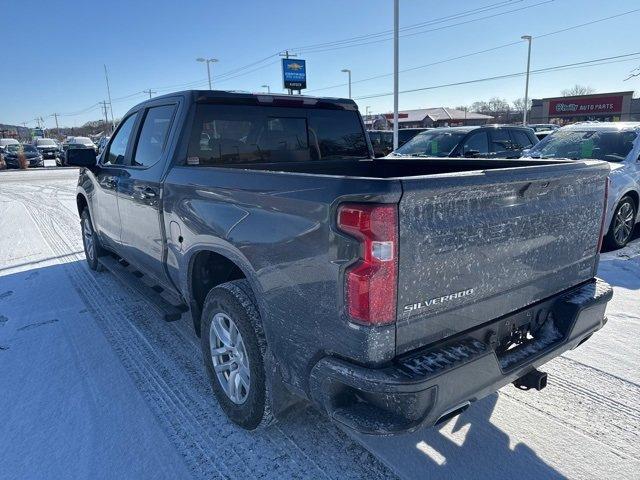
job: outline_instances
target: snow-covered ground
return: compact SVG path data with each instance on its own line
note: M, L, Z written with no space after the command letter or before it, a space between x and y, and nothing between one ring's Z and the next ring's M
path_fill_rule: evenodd
M52 478L385 478L397 476L404 478L640 478L640 238L622 251L603 254L599 274L615 287L615 296L608 309L609 323L585 345L548 364L549 388L533 394L506 387L440 428L392 438L364 437L343 432L311 407L301 406L276 426L257 434L244 432L227 422L213 399L201 366L200 352L188 316L177 322L165 323L143 298L123 287L110 274L90 272L84 260L75 200L76 170L0 172L0 478Z

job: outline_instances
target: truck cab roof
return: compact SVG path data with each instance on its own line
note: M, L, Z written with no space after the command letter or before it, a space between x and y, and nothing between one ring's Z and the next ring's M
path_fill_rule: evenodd
M151 98L136 105L136 108L149 104L153 104L162 99L174 98L178 96L183 97L186 101L194 103L218 103L275 106L324 108L331 109L354 110L358 109L357 105L353 100L344 98L324 97L318 97L303 95L292 95L272 93L256 93L235 91L217 90L185 90Z

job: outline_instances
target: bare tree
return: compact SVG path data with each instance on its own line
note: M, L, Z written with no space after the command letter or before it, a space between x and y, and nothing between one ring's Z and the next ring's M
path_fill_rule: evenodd
M493 97L486 101L481 101L473 102L470 107L470 110L475 112L482 113L488 113L486 114L501 112L507 112L511 110L509 103L504 99L497 97Z
M569 96L575 96L586 95L591 94L597 92L594 88L577 84L572 87L568 89L561 90L561 95L566 97Z
M512 103L513 109L518 112L522 112L524 109L524 99L523 97L515 99ZM527 104L527 110L531 109L532 103L531 99L528 99Z

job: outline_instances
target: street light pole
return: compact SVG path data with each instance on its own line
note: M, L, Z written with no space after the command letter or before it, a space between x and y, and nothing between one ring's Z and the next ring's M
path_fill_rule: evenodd
M393 97L394 101L393 122L393 148L395 151L398 147L398 101L399 79L398 81L399 73L399 0L394 0L394 30L393 34L394 44L394 86Z
M526 76L525 93L523 111L523 125L527 124L528 97L529 84L530 66L531 50L532 36L528 35L525 35L520 38L528 41L528 48L527 63Z
M270 86L266 84L265 85L261 85L261 88L265 88L267 89L267 93L269 94L271 93L270 90Z
M351 70L349 69L342 69L341 72L349 74L348 75L348 98L350 99L352 98L351 81Z
M204 58L200 57L195 60L197 61L206 63L208 78L209 91L210 90L212 90L212 82L210 68L210 64L218 62L218 60L214 58Z

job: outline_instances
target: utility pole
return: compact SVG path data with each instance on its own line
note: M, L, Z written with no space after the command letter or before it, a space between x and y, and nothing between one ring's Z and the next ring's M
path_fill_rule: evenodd
M105 125L109 125L108 112L107 106L108 104L106 101L102 101L100 102L101 108L105 117Z
M280 53L279 55L284 57L287 59L289 59L291 57L297 57L297 54L295 54L291 53L287 50L286 49L284 53ZM291 95L293 94L293 90L291 89L286 89L288 90L288 94Z
M143 90L144 93L148 93L149 95L149 99L153 98L152 97L152 93L153 94L157 93L157 91L154 91L150 89L146 90Z
M109 82L107 69L106 64L103 64L104 68L106 82L108 97L109 107L111 115L112 133L115 129L115 124L112 106L112 102L111 98Z
M57 113L53 113L54 119L55 117L56 130L56 134L60 135L59 134L59 128L58 119L58 115Z
M394 89L393 94L394 100L393 123L393 148L395 151L398 147L398 106L399 78L399 0L394 0L394 31L393 35L394 43Z
M528 41L528 50L527 61L526 76L525 93L523 111L523 125L527 124L528 97L529 83L530 69L531 47L532 40L532 36L528 35L525 35L520 38Z

